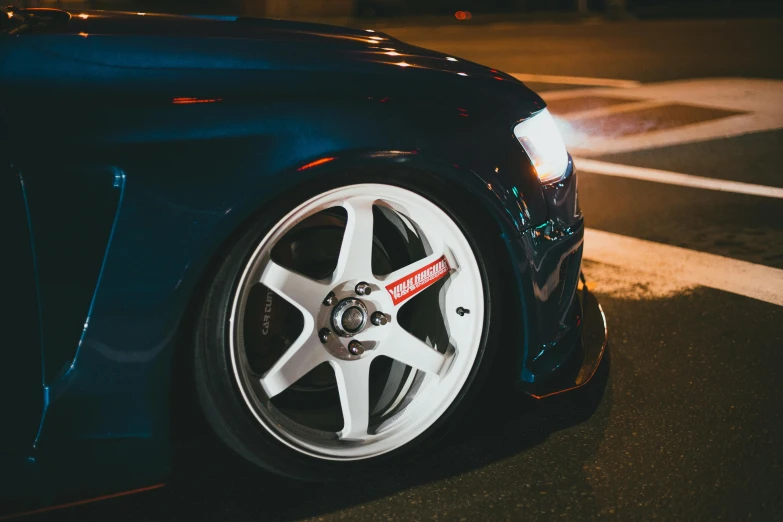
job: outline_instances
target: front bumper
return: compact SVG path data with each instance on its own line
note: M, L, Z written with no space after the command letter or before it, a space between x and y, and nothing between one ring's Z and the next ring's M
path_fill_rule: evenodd
M533 383L519 383L523 390L534 398L539 399L576 389L587 384L599 368L608 344L608 333L605 316L601 307L596 298L583 282L577 292L577 296L581 310L579 327L580 333L577 344L572 351L569 358L552 376L539 382Z
M523 348L519 364L517 381L522 390L535 397L540 398L579 387L588 382L600 365L607 342L606 322L602 311L595 297L585 285L581 273L585 223L579 204L578 193L578 174L570 161L568 173L562 180L542 187L547 215L537 217L543 222L524 231L516 242L510 242L522 307L520 336Z

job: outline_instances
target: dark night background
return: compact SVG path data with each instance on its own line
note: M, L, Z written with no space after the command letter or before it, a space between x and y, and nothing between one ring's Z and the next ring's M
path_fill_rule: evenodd
M459 10L480 16L471 18L474 24L481 21L481 15L509 16L515 19L548 14L555 16L592 16L604 14L620 17L694 17L757 16L783 13L783 3L778 0L16 0L13 4L30 7L48 7L121 10L144 10L150 12L236 14L301 19L340 19L344 23L353 19L376 19L423 16L451 16Z

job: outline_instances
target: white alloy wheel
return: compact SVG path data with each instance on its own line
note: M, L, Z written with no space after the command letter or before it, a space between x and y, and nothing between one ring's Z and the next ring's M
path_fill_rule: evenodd
M437 204L407 189L382 184L357 184L328 191L304 202L275 224L258 245L244 267L231 302L229 322L231 365L242 398L262 428L295 451L320 459L342 461L372 458L406 445L434 424L454 402L467 380L479 354L485 317L483 276L472 248L459 226ZM301 228L302 224L333 208L344 218L344 232L337 248L334 270L314 279L275 259L274 247ZM249 295L260 286L297 311L296 331L272 362L260 369L252 364L245 332L250 328L269 330L264 312L248 314ZM405 266L397 266L389 273L374 273L372 257L380 242L373 227L380 216L391 216L399 228L407 227L406 235L421 242L422 254ZM322 421L324 414L278 405L278 399L303 388L300 384L311 372L329 370L335 385L332 392L339 421ZM446 333L444 342L415 335L405 328L405 315L425 318ZM375 371L383 360L385 371ZM392 388L388 383L393 375L396 380Z

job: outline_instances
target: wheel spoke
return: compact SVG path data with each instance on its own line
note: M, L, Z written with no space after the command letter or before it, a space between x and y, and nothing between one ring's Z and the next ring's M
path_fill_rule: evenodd
M398 325L395 325L387 338L382 341L379 353L426 373L439 375L443 369L448 359L446 355L427 345Z
M370 198L354 198L346 201L343 205L347 213L347 221L336 270L332 281L343 281L351 279L362 279L371 276L371 259L373 240L373 230L374 222L372 210L374 199Z
M260 278L260 282L301 310L311 315L316 315L321 302L328 293L328 286L292 271L270 260Z
M303 333L269 370L263 375L260 381L263 388L269 398L274 397L288 388L320 364L328 360L328 355L316 337L315 331Z
M450 272L456 268L453 262L441 251L435 251L438 252L398 270L380 279L381 284L391 296L395 307L401 306L411 298L444 277L448 276Z
M343 430L338 433L339 439L363 439L367 434L369 418L369 379L371 357L354 361L340 362L333 364L339 393L344 422Z

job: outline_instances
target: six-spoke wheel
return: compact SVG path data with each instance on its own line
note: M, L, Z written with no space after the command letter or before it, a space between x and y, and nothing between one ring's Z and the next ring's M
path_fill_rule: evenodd
M378 183L359 183L321 191L264 226L263 234L248 233L247 249L224 267L229 294L213 295L217 306L224 306L225 329L213 330L227 356L226 372L255 428L233 429L225 411L213 411L218 432L229 429L231 436L256 437L237 450L264 466L280 468L269 460L285 458L304 464L367 461L406 447L449 416L475 376L486 347L489 296L486 263L477 255L478 243L465 224L439 202L408 188ZM215 397L214 387L201 387L209 400ZM223 377L218 387L228 391ZM286 447L278 456L268 453Z

